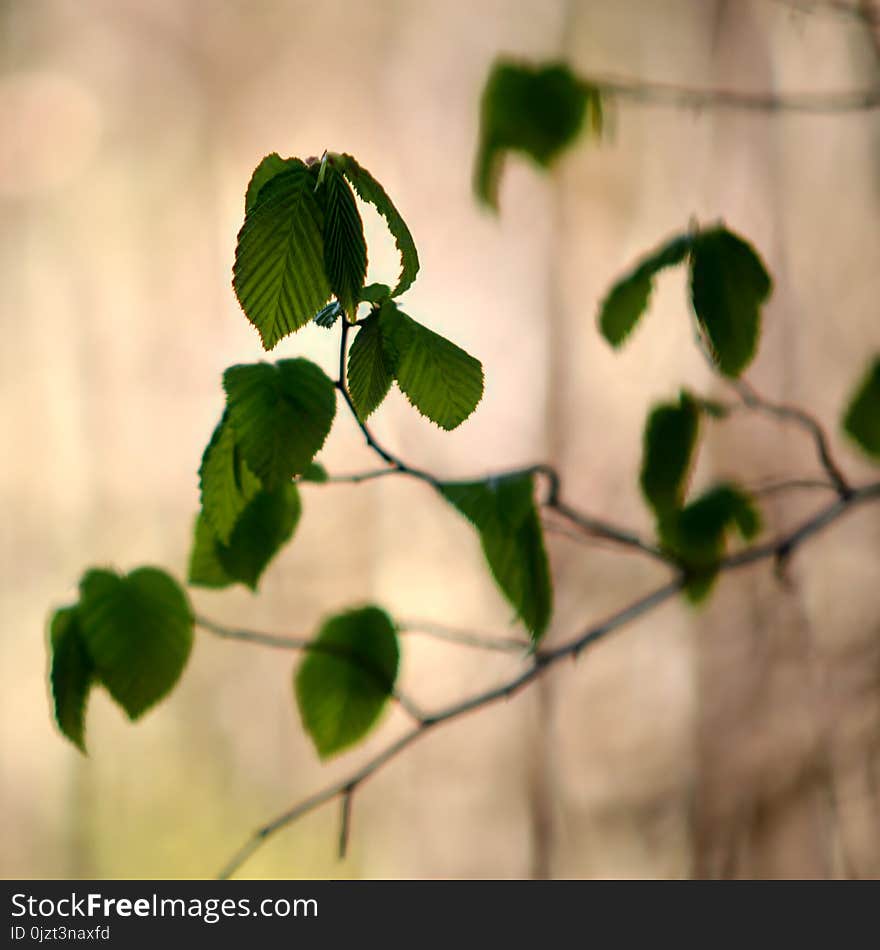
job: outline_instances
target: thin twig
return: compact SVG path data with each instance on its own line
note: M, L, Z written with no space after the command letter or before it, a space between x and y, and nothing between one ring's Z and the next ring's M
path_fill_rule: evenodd
M414 635L423 635L468 647L501 652L518 652L523 653L531 647L531 643L523 638L476 634L450 627L431 621L412 619L398 620L398 632Z
M488 481L525 476L541 476L547 480L547 496L543 502L544 507L555 511L581 529L589 533L640 551L669 564L672 560L660 549L630 532L590 515L576 510L561 500L561 480L557 470L546 463L537 463L529 466L499 471L483 476L482 480ZM339 377L335 383L370 448L387 464L388 468L327 480L357 482L393 474L407 475L422 481L436 489L444 485L463 483L471 480L442 481L430 473L410 465L379 442L368 425L359 416L346 384L345 372L348 325L344 324L340 342Z
M310 638L268 633L235 627L226 626L201 615L195 615L194 622L198 627L220 638L233 640L280 649L314 652L332 656L354 665L379 681L382 687L415 722L420 723L424 720L425 716L414 701L398 688L389 686L385 675L359 655L337 644L327 643Z
M500 685L472 696L425 717L423 721L394 741L350 775L326 787L300 802L254 832L222 870L219 877L225 879L234 874L268 837L323 804L343 794L349 795L419 738L435 727L454 720L513 695L523 689L562 659L578 657L582 651L617 629L650 612L676 595L686 582L680 573L676 578L659 587L554 649L537 651L530 657L527 668ZM735 570L763 560L788 558L799 546L838 519L854 505L880 498L880 481L850 491L846 497L839 497L791 531L766 544L758 545L723 559L719 565L719 571Z
M756 497L767 496L801 490L810 491L820 491L818 490L837 492L837 487L830 482L822 479L800 478L802 479L783 479L765 482L750 489L750 493Z
M742 403L747 409L793 423L809 434L814 442L818 458L838 494L842 498L846 498L851 490L849 483L832 457L828 438L820 422L810 414L801 408L773 401L764 397L750 384L746 380L722 376L723 381L735 391ZM702 328L694 315L695 325L695 339L698 349L714 373L718 373L718 367Z
M621 529L601 520L578 511L558 499L553 503L547 502L546 507L550 510L555 511L589 535L611 541L617 544L635 549L665 563L674 563L673 559L666 553L659 548L643 540L633 533Z
M351 812L353 800L354 790L350 788L343 791L341 799L340 831L338 852L340 860L344 860L347 854L351 824Z
M847 17L860 21L869 26L872 22L877 22L877 15L862 5L846 2L846 0L772 0L777 4L786 8L794 13L811 15L816 14L829 13Z
M880 85L860 90L823 93L803 93L783 95L768 93L753 93L722 89L700 89L669 83L607 75L588 75L583 77L584 84L597 89L601 92L630 100L639 104L699 109L712 108L725 108L763 112L795 112L813 114L828 114L870 111L880 107Z
M819 460L839 495L844 499L851 490L849 483L832 457L828 439L822 426L812 415L800 408L772 401L762 396L745 380L729 380L731 386L736 390L744 404L750 409L796 424L809 434L813 439Z

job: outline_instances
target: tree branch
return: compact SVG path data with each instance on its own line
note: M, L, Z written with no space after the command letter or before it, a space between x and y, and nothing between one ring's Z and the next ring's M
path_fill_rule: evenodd
M680 572L674 579L657 588L554 649L534 651L525 669L500 685L472 696L429 715L348 776L328 786L290 808L257 830L233 856L218 875L222 880L232 876L270 836L321 805L340 796L349 797L365 782L431 729L512 696L525 688L558 662L566 658L577 658L583 650L636 619L652 611L679 593L686 581ZM762 561L787 559L802 544L838 519L855 505L880 498L880 481L850 491L846 497L839 497L791 531L769 542L726 557L719 563L719 572L734 570Z
M399 633L420 634L464 646L492 651L524 653L530 649L531 643L524 638L481 635L456 629L430 620L398 620Z
M402 691L389 685L384 675L372 665L364 662L363 658L336 644L321 642L311 638L274 634L226 626L208 618L197 614L194 618L195 625L220 638L234 640L273 648L307 652L314 652L332 656L352 664L377 679L383 688L414 721L420 723L426 718L417 705Z
M803 409L785 404L774 402L763 397L745 380L728 380L747 408L796 424L811 436L815 444L817 455L834 488L843 499L852 491L851 487L832 456L827 435L818 420Z

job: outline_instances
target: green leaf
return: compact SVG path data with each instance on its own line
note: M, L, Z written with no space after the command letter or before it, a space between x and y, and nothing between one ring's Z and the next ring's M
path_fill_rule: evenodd
M722 227L700 233L693 241L691 257L691 291L694 310L708 337L716 363L723 374L734 377L739 375L751 361L755 353L760 333L761 306L771 292L772 281L756 251L742 238Z
M300 476L299 481L318 483L326 483L329 477L324 466L317 462L313 462L308 465Z
M356 743L367 734L377 721L393 691L399 664L399 650L395 627L386 613L377 607L370 606L333 616L324 623L295 676L294 686L297 703L304 727L312 739L321 758L325 759Z
M382 186L372 176L368 171L360 166L350 154L333 154L330 159L344 175L362 200L373 205L384 218L397 246L401 259L401 273L396 286L391 292L392 297L400 296L410 287L416 278L420 266L416 247L409 229Z
M238 582L256 592L260 577L277 553L293 536L301 514L301 504L297 487L292 483L286 483L271 491L261 491L252 498L238 520L227 543L220 542L203 517L197 520L190 563L189 582L194 585L212 588L222 588Z
M367 268L367 250L363 232L363 225L353 194L343 175L328 163L323 186L319 191L319 198L323 201L324 221L324 261L326 274L333 292L350 320L354 323Z
M852 398L845 414L843 424L844 429L867 453L875 458L880 458L880 354L874 359Z
M372 283L362 288L360 295L361 301L375 304L379 304L391 298L391 290L387 285L380 283Z
M689 235L682 235L671 239L638 262L633 269L613 286L601 304L599 318L600 332L613 347L619 347L632 331L647 307L653 284L653 279L660 270L681 263L690 249L691 239Z
M265 185L272 179L282 172L288 171L301 165L298 159L292 158L284 159L274 152L263 158L252 174L245 196L245 212L252 210L258 203L260 193Z
M498 186L506 152L513 151L523 153L543 167L548 167L559 154L576 139L582 128L587 110L591 110L594 130L601 129L601 107L597 90L578 80L566 65L555 63L535 66L523 63L500 60L494 64L487 81L481 101L479 142L474 173L474 186L477 197L496 211L498 207Z
M184 591L166 572L153 568L140 568L125 576L104 570L92 570L86 573L80 583L79 628L88 653L103 684L132 720L136 719L171 690L185 667L193 642L193 615Z
M348 357L348 389L360 420L365 421L374 410L381 404L388 392L394 379L395 364L385 345L380 323L380 311L373 310L358 331Z
M194 586L216 589L225 588L236 582L235 578L229 575L221 563L218 552L220 543L203 512L197 516L194 526L193 543L190 555L188 574L188 583Z
M423 326L402 312L385 307L380 318L385 348L396 368L395 373L398 386L415 408L422 414L447 431L455 428L470 416L482 398L483 390L483 372L481 363L453 343Z
M244 224L239 232L233 271L233 286L246 317L258 330L265 350L272 349L281 338L307 324L328 300L331 290L324 268L323 221L321 210L314 195L314 178L305 165L297 160L290 160L293 167L271 178L259 191L257 203L246 213Z
M56 611L51 619L50 632L51 659L50 682L56 723L63 734L85 754L85 709L89 691L94 679L94 667L82 639L75 607L66 607Z
M223 380L229 414L244 460L269 491L303 471L323 445L331 429L336 410L335 385L318 366L302 357L273 364L263 363L237 365L226 370Z
M640 482L645 498L659 516L680 507L684 497L687 476L696 443L698 431L699 411L696 402L683 390L678 404L662 404L654 408L648 418L644 433L643 454Z
M725 552L725 537L728 530L735 527L746 541L756 536L761 526L760 514L751 497L737 486L725 483L713 487L681 510L667 512L660 519L661 536L666 547L678 559L689 575L685 593L694 603L702 599L709 593L717 571L717 567Z
M236 443L236 436L227 410L216 428L203 456L199 471L202 509L215 535L223 542L227 542L239 517L248 503L261 489L260 481L247 466Z
M541 523L534 501L533 479L531 475L516 475L502 478L466 483L449 483L438 486L440 493L478 529L484 553L497 584L537 643L545 632L552 612L552 588Z

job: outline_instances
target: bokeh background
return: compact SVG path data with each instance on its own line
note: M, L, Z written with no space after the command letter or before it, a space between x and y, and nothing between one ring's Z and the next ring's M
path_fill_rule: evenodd
M880 339L880 121L876 112L828 116L611 104L609 137L574 148L548 177L509 161L497 219L478 209L469 190L481 86L497 53L566 59L582 72L775 93L864 88L878 82L878 33L832 4L736 0L321 0L5 0L0 6L0 277L3 530L0 534L0 725L2 740L3 877L180 877L213 875L255 826L347 769L407 725L395 710L367 746L322 767L302 732L291 696L292 655L200 635L177 692L133 727L100 691L89 702L87 759L55 732L47 704L45 626L50 609L71 600L85 566L158 564L183 577L197 500L198 459L222 408L222 369L263 354L230 289L232 255L248 176L263 154L318 155L326 148L352 153L383 182L412 228L423 264L406 309L483 359L488 385L480 410L454 434L440 433L393 394L374 420L378 435L411 462L454 478L546 459L562 468L569 502L647 533L652 528L637 489L641 429L648 406L687 385L708 395L724 393L692 344L682 274L662 276L647 321L622 354L614 355L595 332L596 304L611 281L640 254L690 221L724 219L758 246L777 280L751 381L768 396L803 404L825 421L841 463L855 481L870 469L839 435L840 410ZM337 807L324 808L271 840L243 870L254 877L844 877L880 875L880 510L857 511L800 551L783 586L766 563L725 579L701 612L673 602L608 639L524 695L431 734L358 792L348 861L336 860ZM260 594L192 592L198 611L219 620L277 632L309 633L328 612L375 600L396 615L509 634L509 611L489 579L473 532L422 485L386 478L363 486L306 487L299 533L266 574ZM551 639L569 636L657 583L658 568L630 554L548 535L558 594ZM818 474L809 439L770 420L743 416L707 430L694 484L732 475L751 486L771 478ZM516 662L407 634L402 684L428 708L501 680ZM341 413L322 459L333 473L373 466L356 427ZM281 343L272 357L306 354L332 370L336 337L314 326ZM396 254L378 218L366 210L372 280L393 274ZM764 509L771 531L817 508L824 495L773 496Z

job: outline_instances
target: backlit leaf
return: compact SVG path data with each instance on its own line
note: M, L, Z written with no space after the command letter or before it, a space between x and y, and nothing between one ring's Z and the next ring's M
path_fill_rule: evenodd
M378 607L368 606L334 616L324 623L295 675L294 688L301 719L321 758L325 759L353 745L365 736L375 725L393 692L399 664L399 651L396 630L388 615Z

